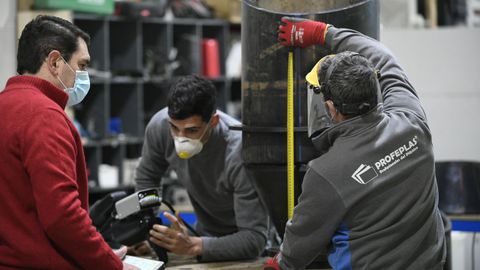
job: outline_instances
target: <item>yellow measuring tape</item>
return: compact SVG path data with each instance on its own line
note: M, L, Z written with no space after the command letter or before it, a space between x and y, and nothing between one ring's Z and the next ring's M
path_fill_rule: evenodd
M293 215L294 203L294 95L293 56L293 52L289 52L288 56L287 95L287 192L288 196L287 200L288 206L288 219L291 219Z

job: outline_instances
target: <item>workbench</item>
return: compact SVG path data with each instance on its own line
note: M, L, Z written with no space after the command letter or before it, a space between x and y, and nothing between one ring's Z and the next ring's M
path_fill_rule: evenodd
M480 215L476 214L477 215L469 215L463 214L465 215L448 215L449 218L452 224L452 231L474 232L480 232Z
M254 270L263 270L263 266L266 260L271 257L259 257L255 259L248 260L232 261L216 262L202 263L197 261L195 257L189 256L185 256L177 255L172 253L168 253L169 257L169 261L166 266L165 270L180 270L201 269L224 270L241 270L245 269ZM319 268L315 270L331 270L331 268Z
M203 263L198 262L195 257L181 256L169 253L169 261L167 265L166 270L177 270L200 269L204 269L227 270L239 270L244 269L259 270L263 270L264 262L269 258L265 257L260 257L256 259L251 260L235 261L217 262Z

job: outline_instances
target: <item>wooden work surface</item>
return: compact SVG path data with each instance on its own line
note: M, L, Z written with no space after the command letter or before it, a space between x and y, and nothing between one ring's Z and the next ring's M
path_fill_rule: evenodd
M202 263L197 261L196 257L192 256L187 256L179 255L172 253L168 252L168 262L165 269L168 270L211 269L218 270L240 270L244 269L253 270L263 270L264 263L272 257L259 257L255 259L248 260L230 261L216 262ZM318 267L307 268L309 269L314 270L333 270L329 267L322 266ZM157 257L153 253L148 255L140 256L146 259L157 260Z
M448 216L451 220L455 220L472 221L480 221L480 215L476 214L472 215L468 215L464 214L465 215L448 215Z
M259 270L263 270L264 262L269 258L261 257L253 260L235 261L218 262L204 263L199 263L195 257L191 257L181 256L169 253L169 261L166 266L166 270L177 270L200 269L204 269L227 270L239 270L244 269Z
M207 263L200 263L193 257L180 256L175 254L169 253L169 261L166 267L166 270L177 270L204 269L227 270L240 270L244 269L255 270L263 270L263 266L265 262L270 257L260 257L256 259L251 260L237 261L215 262ZM331 268L308 268L314 270L331 270Z

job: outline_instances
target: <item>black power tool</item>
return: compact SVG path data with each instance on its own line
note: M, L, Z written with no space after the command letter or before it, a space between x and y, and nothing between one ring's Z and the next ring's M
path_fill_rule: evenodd
M117 248L121 245L131 246L149 239L149 231L154 224L162 224L162 220L155 215L155 210L159 208L161 204L161 198L158 189L145 189L129 195L124 191L114 192L107 195L93 204L90 208L90 216L94 225L104 238L107 243L113 248ZM160 260L167 264L168 260L167 251L157 245L151 244L151 246Z

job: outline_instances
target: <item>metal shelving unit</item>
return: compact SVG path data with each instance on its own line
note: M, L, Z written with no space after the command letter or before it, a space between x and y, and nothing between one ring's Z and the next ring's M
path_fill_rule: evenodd
M225 77L225 60L230 27L227 21L212 19L176 19L167 21L162 18L151 18L129 19L120 17L74 14L73 22L91 35L90 54L92 59L90 72L92 84L89 94L83 102L73 108L76 120L83 128L88 141L84 146L89 174L89 182L93 196L112 189L103 189L99 184L99 164L107 164L118 168L119 175L118 188L123 189L130 187L131 179L124 172L125 160L132 160L140 157L145 126L153 115L165 106L168 93L172 81L180 76L192 73L202 74L202 38L215 38L219 44L220 67L221 73L219 77L212 80L218 91L219 109L226 110L226 104L230 99L230 80Z

